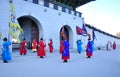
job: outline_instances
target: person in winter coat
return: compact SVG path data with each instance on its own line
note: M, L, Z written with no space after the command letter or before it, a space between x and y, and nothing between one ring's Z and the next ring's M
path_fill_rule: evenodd
M38 47L37 57L38 56L40 56L40 58L44 58L45 54L46 56L45 49L46 45L44 41L43 42L43 38L41 38L38 44L39 49Z
M86 48L86 54L87 58L91 58L91 57L93 54L93 50L92 46L93 44L90 40L89 38L88 41Z
M69 48L69 43L67 39L65 37L65 41L64 39L62 46L63 45L64 48L62 52L62 58L64 61L62 62L66 63L69 58L70 60Z
M82 44L83 44L81 40L79 40L75 43L77 43L77 50L79 54L82 52Z
M116 48L116 42L114 40L113 47L114 51Z
M10 40L9 42L8 39L6 37L2 40L4 41L2 45L3 49L2 47L2 59L4 63L8 63L8 60L12 60L11 54L9 48L9 47L11 44Z
M54 52L53 51L53 42L51 38L50 41L48 44L50 53Z
M24 38L20 45L20 55L26 55L27 52L26 47L27 43L25 39L26 38Z
M32 42L32 51L35 52L37 51L37 40L36 42L35 37Z
M106 45L106 50L109 51L110 51L112 46L110 41L108 41Z

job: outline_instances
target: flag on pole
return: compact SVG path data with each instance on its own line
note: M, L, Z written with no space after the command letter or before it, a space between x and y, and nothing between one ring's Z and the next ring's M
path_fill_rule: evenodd
M92 26L92 36L93 42L95 38L96 38L94 30L96 29Z
M83 36L87 36L88 35L87 30L85 27L85 25L83 23L82 30L82 34Z
M17 39L18 42L20 42L20 41L19 37L22 32L23 34L23 31L18 22L16 18L15 11L15 9L13 5L12 1L10 1L9 14L9 32L12 37L12 38ZM8 36L8 38L9 38L9 37Z
M78 26L76 26L76 31L77 35L82 35L82 29Z

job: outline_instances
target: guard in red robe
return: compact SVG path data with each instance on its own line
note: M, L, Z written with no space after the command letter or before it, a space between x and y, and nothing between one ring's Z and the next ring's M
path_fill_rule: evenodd
M45 54L45 49L46 45L44 41L43 42L43 38L41 38L38 44L39 49L38 47L38 49L37 56L40 56L40 58L45 58L43 57L47 54Z
M114 40L113 47L114 51L116 48L116 42Z
M53 51L53 42L51 38L50 41L48 44L50 53L54 52Z
M37 51L37 43L35 39L35 37L32 42L32 51L35 52Z
M27 43L25 39L24 38L20 45L20 55L24 55L22 54L26 55L27 52L26 47Z

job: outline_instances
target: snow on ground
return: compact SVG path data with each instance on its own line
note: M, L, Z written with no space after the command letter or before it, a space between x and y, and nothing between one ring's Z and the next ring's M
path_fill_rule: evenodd
M37 56L36 57L36 53L32 53L29 49L29 53L26 55L24 55L20 56L18 52L13 52L13 60L11 62L7 63L6 64L1 61L3 60L0 60L0 77L120 77L120 46L118 49L110 51L102 50L95 50L93 54L95 55L91 58L90 59L86 58L85 52L83 52L80 54L79 54L76 52L72 52L70 53L71 59L67 62L69 63L63 63L61 59L61 56L57 51L52 53L47 52L47 56L44 58L42 58L42 59Z

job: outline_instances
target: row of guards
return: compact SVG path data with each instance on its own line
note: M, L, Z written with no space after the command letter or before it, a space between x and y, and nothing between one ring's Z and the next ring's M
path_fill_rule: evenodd
M62 28L61 35L60 48L59 53L63 55L62 56L61 58L63 59L63 62L68 62L66 61L70 58L69 53L69 43L67 38L65 34L64 25ZM46 44L44 40L43 39L42 37L38 43L35 39L33 39L32 44L32 51L35 52L37 51L37 56L40 56L40 58L44 58L46 54L45 55L45 50ZM20 55L26 55L26 50L27 52L26 48L26 45L27 43L25 39L23 39L22 43L21 41L20 50ZM48 44L50 53L54 52L53 51L53 42L51 38L50 41Z
M11 44L10 40L9 42L10 36L11 34L12 38L16 38L18 42L19 44L20 42L20 55L25 55L27 54L27 50L26 49L27 43L25 39L24 38L22 42L21 43L19 37L23 32L22 28L21 28L16 19L15 8L14 8L12 0L10 0L9 16L9 29L8 40L6 37L2 40L4 41L3 44L2 55L2 59L4 63L8 63L8 60L12 60L11 54L9 48L9 47ZM46 44L44 40L43 39L42 37L38 43L37 43L35 39L32 41L32 51L35 52L37 51L37 56L40 56L40 58L44 58L44 56L46 56L45 50ZM66 61L70 58L69 55L69 41L68 43L67 38L64 38L63 44L62 44L64 48L61 48L63 49L59 52L62 54L62 59L65 61L63 62L68 62ZM53 45L52 39L51 39L49 44L47 45L49 45L50 53L54 52L53 51L53 47L52 43ZM65 37L65 35L62 36Z
M4 63L8 63L8 60L12 60L11 54L9 48L9 47L11 44L11 42L9 40L10 34L12 37L17 39L18 41L19 42L20 42L19 40L19 36L22 32L23 33L22 29L16 20L15 13L14 9L15 9L12 3L12 0L10 0L10 4L9 15L10 13L9 20L9 27L10 27L9 31L8 40L6 37L2 40L4 41L2 45L3 45L2 52L2 59ZM79 35L88 36L88 42L86 48L86 54L87 58L90 58L92 55L93 49L94 51L94 45L93 47L95 37L94 28L93 29L92 36L93 34L93 38L91 41L91 37L90 35L87 31L84 24L83 23L82 30L80 27L76 26L76 33ZM69 58L70 60L69 46L69 42L67 36L66 37L64 26L62 27L61 36L62 38L60 42L60 52L62 56L61 59L62 59L65 64ZM45 50L46 44L44 40L43 39L42 37L39 42L40 43L36 43L35 38L32 42L32 50L33 52L37 51L37 56L40 56L40 58L44 58L46 55ZM21 41L20 49L20 55L25 55L27 54L26 45L27 43L25 39L23 39L22 43ZM52 54L53 50L53 45L52 45L53 43L51 38L49 45L48 43L49 47L50 50L49 50ZM38 45L38 49L37 47Z
M35 40L35 38L32 42L32 51L35 52L37 51L37 56L40 56L40 58L43 58L47 55L45 53L47 52L45 50L46 44L42 38L41 38L38 44ZM69 58L70 60L69 47L69 43L67 39L63 33L63 40L61 40L60 45L60 52L62 55L62 57L61 57L64 61L62 62L66 63ZM8 60L12 60L11 54L9 48L9 47L11 44L11 42L6 38L4 38L3 41L4 41L2 45L2 59L4 63L8 63ZM95 43L89 38L88 37L88 42L86 48L86 52L87 58L89 58L94 54L92 54L94 49L93 45ZM27 53L26 47L27 43L25 39L23 39L22 43L21 41L20 51L20 55L26 55ZM48 42L50 54L51 53L53 52L53 44L52 46L53 43L51 39L49 43ZM114 42L112 46L111 42L108 42L107 45L107 49L109 49L109 47L113 47L113 49L116 49L116 43ZM78 51L80 54L79 46L81 41L77 41ZM38 45L38 50L37 48Z
M3 44L2 55L2 59L4 63L8 63L9 62L7 61L12 59L11 54L9 48L9 47L11 44L12 43L8 40L10 40L10 36L12 36L12 38L16 38L18 42L19 43L20 43L20 39L19 38L20 34L24 33L23 32L22 28L21 28L16 19L15 8L14 8L12 0L10 0L9 3L10 4L9 11L9 31L8 38L6 37L2 40L4 41ZM32 48L33 52L38 51L37 53L38 57L39 55L41 59L42 58L46 55L45 53L45 49L43 49L47 46L46 45L43 39L43 38L41 38L37 46L37 43L35 42L35 38L32 43ZM61 35L62 33L63 42L61 45L62 45L62 50L60 52L62 55L62 60L63 58L64 62L68 62L66 61L70 58L69 55L69 42L67 41L67 37L65 37L65 36L62 32L63 32L63 28L64 28L63 26L62 30ZM20 55L24 55L22 54L26 55L27 53L26 47L26 43L27 43L25 39L23 39L22 43L21 41L20 50ZM52 40L51 41L48 45L49 45L50 51L51 52L53 51ZM38 45L38 49L39 50L35 49Z
M42 37L38 43L37 43L35 39L32 41L32 50L33 52L37 52L37 56L41 57L39 58L44 58L46 55L46 51L45 50L46 44L43 39ZM10 53L9 45L10 46L12 44L6 37L2 40L4 41L2 45L2 59L4 63L8 63L9 60L12 60L12 55L11 57L12 53ZM69 43L67 39L68 38L64 38L62 43L61 44L60 42L61 46L59 53L60 52L62 56L61 58L62 58L64 63L67 62L68 59L70 59L69 50ZM23 39L23 40L20 44L20 55L26 55L27 53L27 48L26 47L27 43L25 39ZM50 54L51 53L53 52L53 45L52 38L49 43L48 42ZM38 45L38 49L37 47Z
M60 42L60 51L58 52L60 52L62 56L61 58L65 64L69 58L70 60L69 45L69 41L68 41L66 36L65 33L64 26L62 27L61 36L62 38ZM37 51L37 56L41 57L39 58L44 58L46 55L46 51L45 50L46 44L44 40L43 39L42 37L39 42L38 44L35 39L32 41L32 51L35 52ZM5 38L3 40L4 42L3 43L2 58L2 59L4 63L8 63L9 62L7 61L12 59L11 54L9 48L10 44L11 46L11 41L10 43L9 39ZM92 39L88 38L88 42L86 50L86 54L88 57L86 58L90 58L92 56L92 52L93 50L91 46L94 44L90 41ZM26 55L27 53L26 47L27 43L25 39L23 39L23 40L20 44L20 55ZM52 46L53 43L51 38L50 43L48 43L49 47L49 50L51 54L53 51L53 44ZM37 48L38 45L38 50Z
M18 41L19 42L20 42L19 39L20 34L23 33L22 29L18 23L16 19L15 13L15 9L12 3L12 0L10 0L10 4L9 15L9 28L10 26L9 31L10 36L9 34L8 36L8 40L6 37L2 40L4 41L3 44L3 48L2 52L3 51L2 55L2 59L4 63L8 63L8 60L11 60L12 58L10 54L11 54L9 49L9 45L11 45L11 42L9 40L11 34L12 38L16 38ZM62 58L64 63L67 62L68 59L70 59L69 48L69 42L67 36L66 37L64 26L62 27L61 36L62 38L60 44L60 52L62 55L61 59ZM35 38L32 43L32 48L33 52L37 51L37 56L40 56L40 58L44 58L45 54L46 56L45 51L45 49L46 45L43 39L44 38L41 38L37 46L37 43L35 42ZM83 25L82 35L83 34L84 36L84 34L89 36L88 40L89 40L86 51L87 51L86 55L87 55L89 59L92 55L90 47L92 43L90 42L90 38L91 40L89 33L88 35L87 31ZM26 47L26 43L27 43L25 39L23 39L22 43L21 41L20 50L20 55L26 55L27 53ZM53 50L52 41L50 41L49 45L48 43L50 51L51 53ZM35 48L38 46L38 49Z

